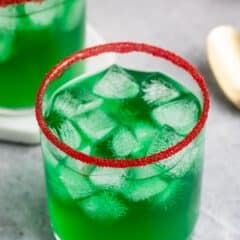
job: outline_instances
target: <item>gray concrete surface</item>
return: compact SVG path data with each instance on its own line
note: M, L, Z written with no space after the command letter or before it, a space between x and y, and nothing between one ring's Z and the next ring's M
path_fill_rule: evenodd
M240 113L225 98L217 86L208 66L205 51L205 45L206 35L212 27L221 24L232 24L240 28L239 12L240 8L240 2L235 0L203 0L199 1L173 0L132 0L128 1L112 0L89 0L88 19L108 41L123 40L133 40L142 41L158 45L175 51L188 59L197 66L206 78L211 92L212 103L210 116L208 124L205 165L201 213L194 239L199 240L240 240L240 234L240 182L239 178L240 168ZM10 144L1 142L0 147L0 240L48 240L53 239L48 223L45 199L44 181L40 151L39 147L32 147Z

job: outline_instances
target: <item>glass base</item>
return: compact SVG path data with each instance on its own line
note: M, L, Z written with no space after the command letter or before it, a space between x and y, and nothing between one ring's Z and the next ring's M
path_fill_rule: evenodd
M11 109L0 108L0 140L23 143L26 144L38 144L40 141L39 133L39 129L35 117L34 108L22 109L17 110ZM88 74L99 71L99 68L104 69L110 65L114 62L114 55L107 55L102 57L98 62L90 61L86 63L86 74ZM104 43L104 39L98 34L94 28L89 25L87 26L86 47L97 45L103 43Z

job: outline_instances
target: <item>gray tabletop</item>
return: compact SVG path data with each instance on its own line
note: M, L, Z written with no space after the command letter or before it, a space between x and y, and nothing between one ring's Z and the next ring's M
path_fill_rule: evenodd
M127 40L134 40L147 42L170 49L185 57L198 67L206 78L211 94L212 101L210 117L208 122L202 203L201 212L194 239L199 240L240 240L240 213L239 209L240 203L240 182L239 178L240 168L240 113L225 98L219 89L212 75L207 62L205 50L205 40L210 29L217 25L224 24L232 24L240 28L239 12L240 8L240 2L235 0L203 0L199 1L173 0L132 0L128 1L124 0L88 0L88 19L108 41ZM0 240L48 240L53 239L48 222L45 201L45 195L43 171L40 152L40 148L36 146L32 147L5 143L1 142L0 147Z

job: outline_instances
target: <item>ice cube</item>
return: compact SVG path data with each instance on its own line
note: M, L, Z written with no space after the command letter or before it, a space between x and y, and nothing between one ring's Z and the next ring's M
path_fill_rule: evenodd
M54 109L55 109L60 112L66 116L71 117L75 114L80 104L80 102L74 97L72 93L68 91L65 91L60 94L57 95L54 102Z
M112 189L118 189L120 188L125 176L126 176L126 170L124 169L112 168L108 168L98 167L91 173L90 178L90 179L94 185L102 187L106 188L105 189L110 187Z
M38 2L34 1L30 2L30 1L26 3L23 5L17 5L16 8L19 11L17 12L21 12L24 5L25 14L30 14L45 10L53 7L60 4L61 1L62 3L62 0L43 0L45 1Z
M13 49L13 45L15 34L14 35L14 30L2 30L1 25L1 17L0 20L0 63L5 61L10 57L14 50Z
M150 145L157 131L157 129L150 124L150 123L142 121L139 121L135 123L134 129L133 131L138 143L138 149L130 155L134 158L137 158L146 156L146 152Z
M168 185L166 181L162 180L161 178L157 176L158 177L147 178L149 179L134 180L130 180L130 179L125 182L121 191L125 197L134 202L143 201L148 199L162 192L166 189Z
M89 176L91 173L96 167L95 165L90 165L83 162L77 159L72 158L68 157L67 157L64 162L65 162L65 165L74 170L82 174L82 175ZM91 149L91 147L89 146L84 146L83 148L79 148L79 152L81 152L87 155L90 155Z
M170 126L176 130L178 132L185 135L190 132L196 123L199 117L200 111L200 109L198 105L197 100L192 97L189 96L176 101L171 102L160 106L156 108L152 111L152 116L153 118L158 124L163 125L165 124Z
M68 158L64 159L64 165L68 167L74 171L75 171L85 176L89 176L91 173L96 167L97 166L87 164L79 160L78 160L70 157L66 157Z
M65 91L56 96L56 98L54 102L54 108L63 114L68 117L73 117L97 108L102 104L103 100L95 97L89 93L85 93L87 92L83 90L81 92L80 88L78 92L79 95L77 96L73 94L73 93L69 91Z
M169 83L162 80L162 77L157 74L152 75L152 76L142 83L142 88L143 94L144 92L143 98L148 104L153 105L158 105L162 103L167 102L171 100L180 96L180 92L170 84Z
M92 146L87 145L85 146L81 149L78 151L80 151L86 154L86 155L90 155L92 150L91 147Z
M152 164L145 166L141 167L137 167L131 168L128 170L127 177L131 179L145 179L150 178L154 176L161 176L165 171L166 173L166 169L162 166L158 164Z
M127 212L127 206L119 199L116 196L109 192L106 191L90 197L79 202L79 204L85 213L86 215L95 220L108 221L112 221L117 220L125 216Z
M64 121L60 128L58 132L59 132L59 136L62 141L66 144L75 149L79 147L81 143L81 137L79 132L70 121L66 120L67 121Z
M15 30L16 30L17 24L17 19L16 17L12 17L4 16L0 13L0 32L3 33L8 34L6 33L11 34L13 35ZM12 14L14 15L16 14L16 10L14 9L12 9ZM2 37L1 35L1 37L0 40Z
M0 19L2 17L6 17L6 21L8 18L12 18L17 16L17 5L11 4L13 5L10 5L6 7L0 7L0 17L1 15ZM2 26L1 23L2 25L2 20L0 20L0 26Z
M135 123L134 129L134 133L136 137L139 141L145 141L147 138L148 142L154 135L156 131L156 128L151 125L150 123L142 121L139 121Z
M48 141L46 144L47 147L49 151L53 156L55 158L59 161L60 161L66 157L66 154L55 146L55 145ZM51 132L57 137L58 137L58 133L55 129L51 129Z
M85 1L81 0L77 0L79 1L73 1L65 2L64 7L64 14L62 18L60 23L61 29L63 29L66 31L71 31L75 28L80 27L78 26L82 23L84 23L85 13Z
M188 185L182 180L177 179L177 180L170 181L165 189L160 193L154 196L153 200L152 198L153 206L158 206L165 209L166 210L172 207L179 202L182 198L182 193L184 192L184 188Z
M162 168L169 172L173 177L181 177L185 175L188 171L192 165L194 161L200 154L199 151L200 150L198 144L194 143L193 143L178 153L166 159L155 164L157 166L161 169ZM177 134L172 128L165 126L155 135L155 136L147 152L147 155L151 155L158 152L166 149L176 144L183 139L183 137Z
M7 34L14 35L15 29L16 31L17 23L17 5L10 5L12 6L4 7L0 7L0 40L1 42L2 36L1 34Z
M133 77L127 73L124 69L121 68L116 65L113 65L106 73L96 84L94 88L94 93L105 98L126 99L135 97L139 92L139 87L137 83L135 83Z
M91 195L96 192L96 188L92 185L87 176L84 176L72 170L67 167L61 166L58 173L59 174L59 178L63 184L65 188L73 200L79 199L90 196Z
M88 113L86 113L80 116L77 121L79 125L83 132L93 140L99 140L103 138L111 132L116 126L116 124L113 119L109 117L106 113L100 110L96 110Z
M52 111L44 117L48 126L53 134L66 144L75 149L76 149L80 146L81 142L81 137L79 131L70 121L66 119L63 115L56 111ZM49 142L48 145L49 151L58 159L63 159L67 155Z
M27 29L25 28L39 29L47 27L54 23L54 21L64 14L64 10L63 5L58 3L53 6L49 5L54 3L48 3L51 1L44 1L41 3L29 3L25 4L25 11L28 16L23 19L20 20L22 20L21 24L23 28Z
M174 145L180 141L183 137L177 134L174 129L171 128L167 126L164 126L157 131L156 131L155 135L152 139L152 141L148 149L147 154L147 155L151 155L166 149Z
M187 174L193 165L195 161L199 161L199 148L193 144L191 144L183 150L176 154L170 157L170 158L160 162L161 165L166 167L173 178L177 178L176 177L180 178Z
M52 128L51 130L54 135L56 136L63 142L74 149L78 149L81 143L81 137L79 133L79 132L70 121L66 120L56 129ZM49 150L59 159L65 158L66 154L60 150L55 146L49 143Z
M135 151L138 147L138 143L136 139L133 135L129 130L125 128L121 128L116 134L114 134L112 142L112 150L116 156L121 157L128 156L130 153Z

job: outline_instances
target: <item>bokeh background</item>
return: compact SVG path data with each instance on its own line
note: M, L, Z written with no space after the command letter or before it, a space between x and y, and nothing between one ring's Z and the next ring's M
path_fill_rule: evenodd
M194 0L190 1L182 0L129 0L106 0L102 1L96 0L88 0L88 20L107 41L134 40L154 44L169 49L181 55L196 65L206 78L211 94L212 103L206 138L206 151L202 201L201 214L195 233L194 240L240 240L240 234L240 179L240 112L227 101L217 85L208 65L206 54L206 37L210 30L217 25L230 24L240 28L240 1L234 0ZM43 169L40 150L39 146L25 146L0 142L0 240L53 240L48 222L45 201L45 191Z

